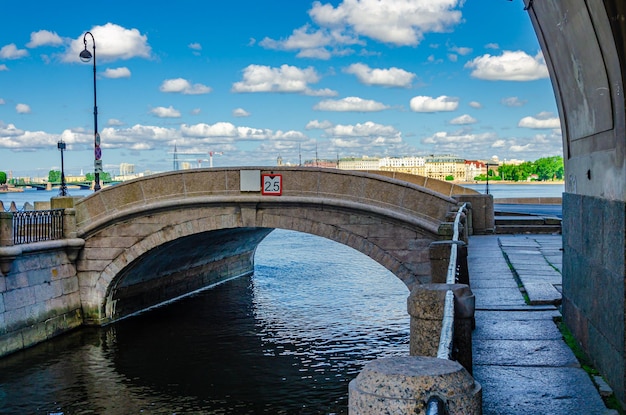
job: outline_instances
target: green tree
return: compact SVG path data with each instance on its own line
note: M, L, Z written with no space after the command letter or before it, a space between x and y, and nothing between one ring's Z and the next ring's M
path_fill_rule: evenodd
M7 182L7 176L5 172L1 171L0 172L0 185L6 184Z
M553 156L551 157L545 157L539 159L534 162L534 174L537 174L539 180L544 181L558 179L562 179L563 177L564 166L563 165L563 158L560 156Z
M58 170L50 170L48 176L48 182L51 183L59 183L61 180L61 172Z
M107 181L107 182L111 181L111 177L110 173L106 172L102 172L104 173L101 173L99 178L101 182L103 182ZM94 173L86 173L85 176L85 180L88 181L92 181L96 178Z
M452 175L447 175L445 178L446 181L452 181L454 180L454 176Z

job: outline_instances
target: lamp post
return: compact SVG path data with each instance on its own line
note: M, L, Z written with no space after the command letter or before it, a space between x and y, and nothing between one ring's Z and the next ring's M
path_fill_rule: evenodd
M490 164L488 163L486 163L486 169L487 167L486 176L486 193L488 196L489 192L489 170Z
M64 160L63 153L66 148L66 144L61 140L60 139L57 146L61 153L61 185L59 193L59 196L67 196L69 195L67 189L64 172Z
M94 118L94 191L97 191L101 189L100 182L100 174L102 171L102 161L101 159L102 153L100 145L100 136L98 132L97 104L96 83L96 49L95 38L91 32L86 32L83 39L84 43L84 50L79 54L81 61L89 62L93 56L93 81L94 111L93 110ZM92 39L93 49L93 55L87 50L87 35L90 35Z

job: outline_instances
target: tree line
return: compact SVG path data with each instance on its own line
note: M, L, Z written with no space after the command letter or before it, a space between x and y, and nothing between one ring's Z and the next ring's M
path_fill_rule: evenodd
M564 164L562 156L551 156L541 158L531 162L531 161L524 162L518 165L510 164L503 164L498 167L497 172L493 170L488 170L489 180L524 181L532 180L539 181L563 180L564 174ZM486 180L486 175L482 174L474 179L477 180Z

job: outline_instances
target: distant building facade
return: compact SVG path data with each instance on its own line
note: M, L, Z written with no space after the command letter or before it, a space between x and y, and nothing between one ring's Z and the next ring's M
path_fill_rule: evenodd
M471 181L480 173L472 175L474 173L468 171L468 166L466 160L454 155L431 155L429 156L387 157L381 158L371 157L355 158L343 158L338 160L338 168L345 170L378 170L399 172L429 177L441 180L452 179L456 181ZM481 166L474 164L472 168L475 171L479 171Z

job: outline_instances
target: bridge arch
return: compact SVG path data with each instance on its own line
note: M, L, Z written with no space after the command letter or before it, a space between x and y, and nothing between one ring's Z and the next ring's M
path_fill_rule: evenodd
M132 181L102 190L76 203L77 236L87 241L77 263L85 321L92 324L101 324L205 286L222 279L252 272L255 248L272 229L280 228L318 235L354 248L377 261L402 280L408 288L428 280L430 276L428 245L437 238L438 227L457 203L451 197L411 183L374 174L312 168L230 168L226 169L203 169L166 173ZM263 196L257 191L242 191L241 171L282 175L283 191L281 196Z

